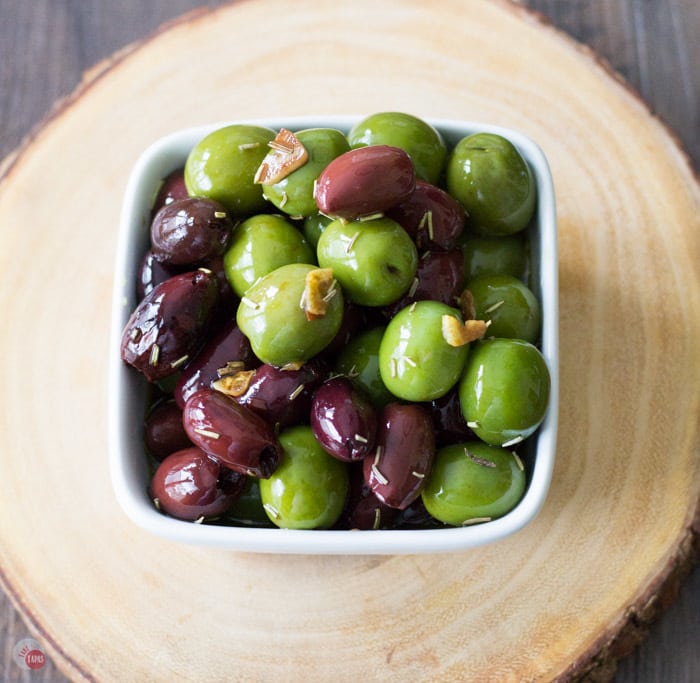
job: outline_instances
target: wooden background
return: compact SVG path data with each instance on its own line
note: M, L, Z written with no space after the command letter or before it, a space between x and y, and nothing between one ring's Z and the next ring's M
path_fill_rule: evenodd
M191 0L0 0L0 159L17 147L49 111L57 100L71 92L87 69L120 48L148 35L162 23L203 3ZM547 16L552 23L587 45L603 58L639 92L654 113L670 127L690 157L697 171L700 167L700 41L696 40L700 23L700 3L696 0L531 0L521 3ZM678 599L654 627L647 642L620 664L616 680L622 683L690 683L700 680L700 649L697 642L700 631L700 570L695 570L684 585ZM14 663L12 651L18 640L29 636L22 618L0 592L0 681L65 681L50 661L38 672L23 671ZM227 4L223 1L210 0L209 6Z

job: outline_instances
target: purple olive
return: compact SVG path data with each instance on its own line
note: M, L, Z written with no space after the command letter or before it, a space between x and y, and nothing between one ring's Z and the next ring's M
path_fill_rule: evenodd
M474 436L472 431L467 425L461 409L458 392L455 387L446 394L430 403L430 407L434 428L436 443L441 446L472 440Z
M456 248L458 240L464 229L466 217L464 210L458 202L446 192L435 185L418 180L412 195L386 212L387 216L397 221L411 236L419 249L440 250L450 250Z
M350 486L345 508L340 521L340 528L366 530L391 528L398 517L400 511L388 506L375 495L364 480L362 466L358 465L349 469Z
M270 424L280 429L307 421L313 392L322 381L325 374L325 367L319 362L309 361L297 369L285 369L268 364L259 365L251 376L245 392L235 397L235 401L258 414Z
M374 408L347 377L336 377L327 381L315 391L311 405L310 422L314 435L325 451L339 460L348 462L362 460L374 449L377 427L377 416Z
M144 429L144 439L148 452L156 459L160 461L172 453L193 446L184 429L182 422L182 410L174 400L165 400L156 404L149 412L145 420Z
M261 478L268 478L276 469L282 454L282 450L271 426L257 414L220 393L210 389L203 389L190 396L185 405L183 412L183 425L191 441L226 467L238 472Z
M386 145L373 145L354 149L342 154L329 163L317 179L314 196L319 209L323 214L338 218L352 219L384 211L409 197L415 188L416 182L415 170L409 155L403 149Z
M136 291L138 300L142 299L154 289L158 285L177 274L181 273L183 269L173 266L169 266L161 263L155 259L153 252L149 249L142 259L138 273Z
M230 319L219 331L202 349L198 355L188 364L183 369L174 390L174 398L178 405L183 409L188 398L198 390L211 387L211 383L219 378L221 370L231 369L232 365L241 369L250 369L259 364L253 353L248 340L238 327L234 319Z
M227 245L233 226L232 220L223 206L211 199L196 197L186 197L167 204L160 209L153 219L150 230L152 251L157 260L170 265L192 265L223 253Z
M233 504L242 493L246 480L245 476L222 467L219 463L198 448L191 447L174 453L165 458L152 477L149 493L159 509L176 518L191 521L221 515Z
M435 441L430 413L423 405L390 403L384 407L380 416L375 453L367 456L362 463L365 480L375 495L387 505L399 509L405 509L418 497L430 473L435 454Z
M123 331L121 342L121 356L124 361L138 370L150 381L156 381L177 372L200 348L218 300L218 284L212 271L199 270L177 275L156 286L138 305L130 317Z
M184 175L184 168L179 168L169 174L164 180L160 188L152 207L152 216L154 216L160 209L176 200L188 197L188 192L185 184Z

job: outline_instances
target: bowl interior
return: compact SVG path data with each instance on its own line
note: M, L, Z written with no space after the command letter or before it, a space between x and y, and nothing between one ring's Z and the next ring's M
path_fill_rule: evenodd
M141 258L147 248L150 209L162 179L185 162L190 150L208 133L232 122L225 122L183 130L163 138L147 148L136 162L128 181L121 214L115 269L110 340L108 422L111 478L118 501L129 518L139 526L159 536L182 542L253 552L322 554L393 554L455 551L495 541L516 532L534 519L544 502L550 482L555 457L558 404L558 291L557 230L553 184L547 161L537 144L519 131L473 122L425 119L439 130L450 147L463 137L478 132L492 132L506 137L514 144L531 167L537 182L538 200L535 218L530 228L531 270L528 284L540 301L542 308L542 333L540 347L551 374L550 402L544 421L521 453L528 475L526 492L519 504L505 516L482 524L458 528L381 530L354 532L343 530L298 530L218 526L185 522L167 517L156 510L147 494L148 468L143 451L142 429L147 397L146 383L138 374L121 362L119 350L121 332L137 302L134 287ZM347 132L360 117L327 117L263 118L245 122L277 129L284 127L294 130L315 127L331 127Z

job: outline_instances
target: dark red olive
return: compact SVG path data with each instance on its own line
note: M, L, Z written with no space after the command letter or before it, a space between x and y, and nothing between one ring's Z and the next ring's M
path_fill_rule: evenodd
M374 450L377 427L377 416L374 408L367 398L361 393L347 377L336 377L325 382L315 392L311 403L310 422L314 435L325 451L339 460L348 462L361 460Z
M171 266L161 263L155 259L153 252L149 249L144 256L141 262L137 279L137 284L136 291L138 300L142 299L154 289L158 285L177 274L183 272L183 269L175 266Z
M124 361L138 370L150 381L155 381L177 372L200 348L218 300L218 284L212 271L199 270L177 275L156 286L138 305L124 328L121 341L121 356Z
M390 403L385 406L380 415L375 453L367 456L363 462L364 478L370 488L378 498L391 507L403 509L410 505L420 494L430 473L435 453L435 441L430 413L423 405Z
M184 168L179 168L169 174L164 180L160 188L152 207L152 217L164 206L171 203L176 200L188 197L188 192L185 184L184 175Z
M413 191L416 183L415 171L410 156L400 148L384 145L374 145L353 149L340 155L328 164L317 179L314 197L321 213L333 217L352 219L381 212L409 197Z
M247 407L258 414L270 424L280 429L300 423L307 423L313 393L325 376L326 368L319 362L313 360L306 363L298 369L285 369L264 363L256 368L244 392L235 398L236 402Z
M157 212L151 224L151 248L156 259L164 263L175 265L193 265L224 252L233 228L233 223L225 208L217 202L208 198L186 197L167 204Z
M250 369L259 364L252 351L249 341L237 326L235 319L230 319L202 349L192 362L186 365L182 371L174 390L174 398L178 405L183 409L188 398L197 391L204 388L210 388L212 382L220 378L220 371L233 368Z
M216 391L209 389L203 389L190 396L185 405L183 412L183 425L192 442L225 466L238 472L261 478L268 478L276 469L282 454L282 450L274 433L272 426L251 410Z
M321 353L322 358L332 358L344 348L353 336L357 334L366 324L366 309L346 300L344 304L343 316L340 328L329 344L325 347Z
M241 494L246 480L245 476L222 467L218 462L196 447L191 447L174 453L165 458L152 477L149 493L159 509L176 518L191 521L223 514L236 500Z
M174 400L165 400L158 403L151 409L146 417L144 425L144 439L148 452L156 459L161 461L167 456L175 452L193 446L184 429L182 422L182 410Z
M428 300L439 301L453 307L464 288L464 256L461 250L425 252L419 260L416 274L417 282L402 298L384 309L384 314L391 318L403 308L415 301Z
M470 440L474 438L473 432L467 425L460 406L458 390L454 388L443 396L429 403L434 427L436 442L438 447Z
M419 249L438 250L450 250L456 248L458 240L464 229L466 218L464 210L458 202L446 192L440 188L427 182L418 180L412 195L386 212L387 216L397 221L412 237Z
M374 494L364 480L361 464L349 468L350 487L345 508L340 520L340 528L366 530L391 528L400 513L397 509L389 507Z
M203 261L200 266L210 270L217 276L219 287L219 312L217 317L221 319L222 322L236 317L236 312L239 302L239 300L227 279L222 255L217 255Z

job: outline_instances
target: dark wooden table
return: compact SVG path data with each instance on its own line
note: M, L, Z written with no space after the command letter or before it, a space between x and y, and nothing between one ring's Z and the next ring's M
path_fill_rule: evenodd
M48 113L55 102L72 91L86 69L131 42L146 37L162 23L204 3L193 0L0 0L0 159L12 151ZM700 8L699 0L525 0L522 4L529 6L600 55L636 89L652 110L674 132L698 171L700 165ZM693 683L700 680L700 570L695 570L683 585L677 600L653 627L647 641L619 666L616 680L620 683ZM36 671L24 670L16 664L13 651L17 643L31 634L5 595L0 591L0 682L57 682L66 680L50 661ZM225 5L225 0L209 0L211 6Z

